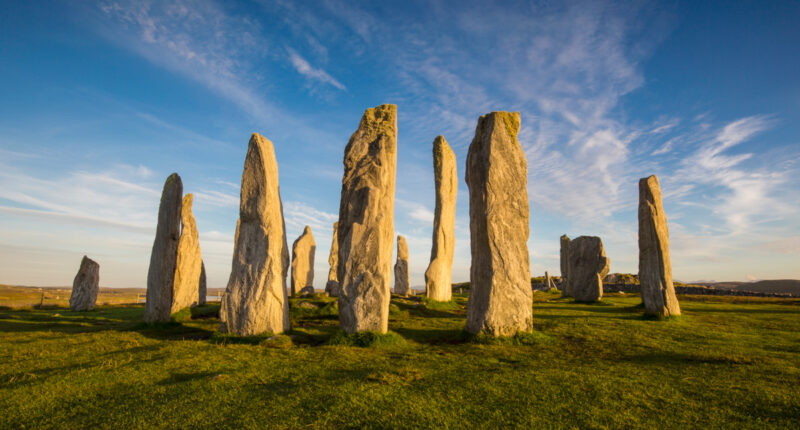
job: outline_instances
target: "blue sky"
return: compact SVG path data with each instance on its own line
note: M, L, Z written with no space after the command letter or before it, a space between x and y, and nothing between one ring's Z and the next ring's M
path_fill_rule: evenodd
M600 2L347 2L343 1L155 2L109 0L100 2L2 1L0 19L0 282L30 285L69 285L84 253L101 263L101 286L144 287L161 187L171 171L182 175L185 192L195 193L194 208L211 287L225 287L229 275L243 161L250 133L259 132L275 143L289 244L310 224L317 242L316 287L324 287L332 226L338 214L343 149L365 108L384 103L398 104L398 167L394 228L410 242L412 285L421 286L430 251L434 197L431 152L433 138L444 134L457 155L459 172L453 281L469 280L468 196L462 170L478 116L494 110L518 110L523 118L520 139L528 159L531 212L531 273L558 273L559 235L597 235L603 239L613 272L637 272L637 179L655 173L660 178L670 230L674 278L685 281L800 278L800 28L800 5L796 2L627 2L623 6Z

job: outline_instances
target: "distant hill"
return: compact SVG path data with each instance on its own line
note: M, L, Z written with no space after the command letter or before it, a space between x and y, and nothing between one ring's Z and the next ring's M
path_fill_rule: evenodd
M698 285L704 285L715 288L733 290L772 293L790 293L795 296L800 295L800 280L785 279L783 280L764 280L752 282L725 282L703 283L695 283Z

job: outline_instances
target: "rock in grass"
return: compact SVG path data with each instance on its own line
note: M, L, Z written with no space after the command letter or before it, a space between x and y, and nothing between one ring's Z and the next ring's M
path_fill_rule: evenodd
M382 105L366 110L357 129L350 138L344 153L344 170L340 203L338 233L338 245L339 251L337 275L341 291L338 297L340 328L347 333L366 331L387 333L391 283L391 261L394 235L393 224L397 146L397 105Z
M294 242L292 248L291 275L291 291L293 296L299 295L302 291L314 293L313 287L314 269L314 263L316 247L315 242L310 226L305 226L303 233Z
M71 311L89 311L94 309L99 290L99 264L86 256L83 256L79 270L74 279L69 302Z
M568 289L576 301L591 302L601 300L603 292L603 279L609 271L609 259L606 257L601 239L593 236L580 236L570 242L569 248L568 283Z
M250 140L242 177L240 201L240 215L236 231L231 274L220 307L221 332L242 335L255 335L267 332L280 333L289 329L288 299L286 288L286 276L289 264L289 256L278 179L278 168L272 143L261 135L254 133Z
M471 265L470 275L471 291L467 308L466 331L473 333L484 333L496 336L511 336L520 331L530 331L532 327L532 292L530 282L529 257L527 242L529 235L529 207L527 189L527 162L517 136L520 126L520 118L517 112L494 112L480 117L473 140L468 151L466 170L466 182L469 188L470 205Z
M560 261L562 296L565 297L571 297L571 294L567 287L569 287L568 280L569 254L570 238L565 234L560 237Z
M193 197L191 193L183 197L181 208L181 231L177 253L175 276L170 314L174 314L184 308L195 306L199 303L199 286L202 268L202 261L199 243L199 236L192 210Z
M144 317L144 322L169 322L171 313L173 293L180 235L182 198L183 191L181 178L177 173L173 173L167 179L163 188L159 209L156 233L152 249L147 281L147 287Z
M406 239L402 235L397 235L397 259L394 267L395 285L395 294L408 297L410 292L409 267L409 253Z
M680 307L675 292L672 278L669 248L669 236L666 217L663 208L660 188L657 176L653 175L639 180L639 204L638 211L639 233L638 241L639 247L639 277L641 288L641 297L647 314L659 316L675 316L680 315Z
M433 157L435 184L435 208L431 255L430 262L425 274L426 294L429 299L436 301L450 301L452 296L452 283L451 276L454 251L455 236L454 232L455 210L458 182L455 155L443 136L438 136L433 143Z
M333 236L328 261L330 267L329 270L328 279L326 284L325 291L330 297L337 297L339 294L339 286L337 274L338 264L338 222L335 222L333 226Z
M204 263L201 259L201 269L198 290L198 305L206 305L207 289L207 282L205 268Z

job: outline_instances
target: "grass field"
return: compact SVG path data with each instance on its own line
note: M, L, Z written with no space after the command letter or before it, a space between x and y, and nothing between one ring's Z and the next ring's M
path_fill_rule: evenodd
M466 297L459 295L453 305L430 305L415 299L393 298L390 325L394 336L355 339L339 335L334 299L319 297L292 301L293 331L284 336L243 338L219 335L215 304L196 309L189 321L152 326L142 324L143 305L103 306L89 313L74 313L64 308L0 309L0 425L4 428L219 428L496 428L500 427L553 428L800 428L800 300L705 296L680 296L684 317L663 321L642 318L638 295L608 295L597 305L577 304L553 294L536 292L534 308L535 333L500 341L463 335ZM362 341L372 347L342 346Z

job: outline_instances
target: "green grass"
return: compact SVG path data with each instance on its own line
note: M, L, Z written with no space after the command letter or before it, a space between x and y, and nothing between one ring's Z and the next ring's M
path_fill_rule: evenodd
M335 299L319 296L291 300L292 331L276 336L241 337L219 334L218 306L212 304L194 309L186 321L151 325L142 323L143 306L102 306L93 312L74 313L65 308L30 309L0 308L0 428L399 428L800 428L800 300L680 295L683 317L661 321L644 318L638 295L606 294L599 305L580 304L548 293L534 292L534 332L503 339L464 334L466 295L455 295L453 304L440 309L421 299L393 297L389 335L343 335L337 326Z

